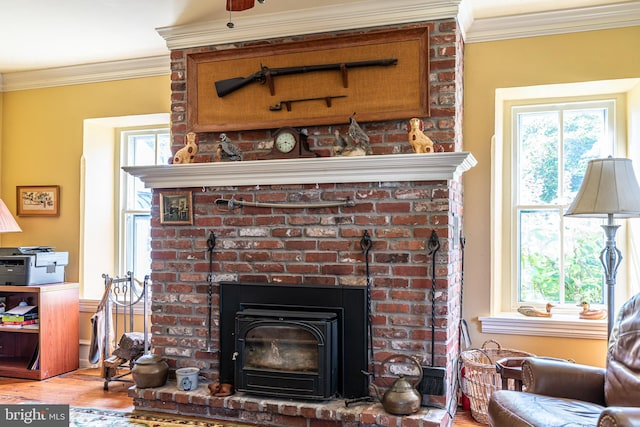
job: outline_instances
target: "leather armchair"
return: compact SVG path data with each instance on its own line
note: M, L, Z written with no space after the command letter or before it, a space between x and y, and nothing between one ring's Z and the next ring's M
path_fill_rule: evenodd
M604 426L609 427L640 426L640 293L624 304L614 326L609 343L606 369L543 358L528 358L523 362L522 373L525 392L503 390L495 391L491 396L488 408L489 424L496 427L505 427Z

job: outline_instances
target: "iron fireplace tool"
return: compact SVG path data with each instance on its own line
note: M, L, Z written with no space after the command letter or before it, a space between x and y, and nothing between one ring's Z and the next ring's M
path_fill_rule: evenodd
M375 370L373 365L374 361L373 338L372 316L371 303L371 279L369 265L369 253L373 244L367 229L365 230L360 241L360 246L365 256L366 287L367 309L367 325L369 348L369 366L370 372L362 370L362 374L366 375L369 385L368 390L372 379L375 379ZM356 398L345 400L345 406L348 406L353 403L373 400L370 395Z
M372 378L375 379L375 369L373 369L374 358L373 341L372 311L371 308L371 279L369 265L369 253L372 246L372 241L368 232L366 229L360 242L361 249L365 255L366 288L367 288L366 296L367 300L367 323L369 347L370 360L369 360Z
M212 311L213 277L213 251L216 245L216 236L212 230L207 240L207 247L209 263L209 270L207 278L208 284L208 292L207 296L208 310L207 325L208 329L207 340L207 347L203 350L209 352L213 352L212 345L212 323L211 319L212 315Z
M431 300L432 305L431 310L431 367L422 367L423 371L423 378L420 387L420 392L424 395L434 395L441 396L445 394L445 377L446 371L444 367L435 367L435 315L436 305L435 301L436 285L436 255L440 247L440 242L436 231L432 230L431 236L428 242L429 253L432 263L432 277Z
M463 338L466 348L470 347L472 343L471 341L468 324L466 320L462 317L463 303L464 279L464 272L465 250L466 239L463 234L460 238L461 250L461 279L460 302L460 310L461 314L460 319L460 332L459 347Z

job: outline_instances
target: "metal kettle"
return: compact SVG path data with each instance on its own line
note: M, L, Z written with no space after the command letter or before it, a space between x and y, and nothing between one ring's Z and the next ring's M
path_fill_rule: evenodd
M390 356L381 363L381 368L391 360L400 359L407 359L418 367L419 375L418 379L412 383L401 374L381 397L379 389L374 385L372 385L385 411L394 415L407 415L412 414L418 411L420 407L422 399L421 394L417 391L415 387L422 379L423 373L422 368L418 362L412 357L398 354Z

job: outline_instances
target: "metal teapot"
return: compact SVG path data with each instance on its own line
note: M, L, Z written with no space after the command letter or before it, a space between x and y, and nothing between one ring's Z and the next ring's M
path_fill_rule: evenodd
M412 357L404 355L398 354L387 357L381 364L383 368L390 360L401 359L406 359L413 363L419 369L419 378L412 383L405 378L404 375L400 375L381 397L379 389L373 383L372 385L385 411L394 415L407 415L412 414L418 411L420 407L422 399L421 394L417 391L415 387L422 379L423 373L422 368L418 362Z
M169 367L167 361L160 356L150 354L146 354L139 357L135 362L131 372L137 388L149 388L162 386L167 382Z

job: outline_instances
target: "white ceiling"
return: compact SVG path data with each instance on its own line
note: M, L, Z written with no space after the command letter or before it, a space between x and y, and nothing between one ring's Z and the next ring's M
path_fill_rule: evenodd
M210 21L223 27L229 19L229 13L225 9L225 0L0 0L0 74L61 67L166 55L169 51L166 42L156 28L181 26ZM423 0L426 8L456 5L470 13L467 17L491 22L491 18L556 10L579 8L619 3L640 3L636 1L604 0L461 0ZM275 13L281 13L294 9L306 9L322 6L339 8L347 3L351 5L362 3L364 7L373 1L385 2L390 0L276 0L265 0L263 4L257 3L252 10L232 13L231 20L237 22L236 29L241 23L243 18Z

